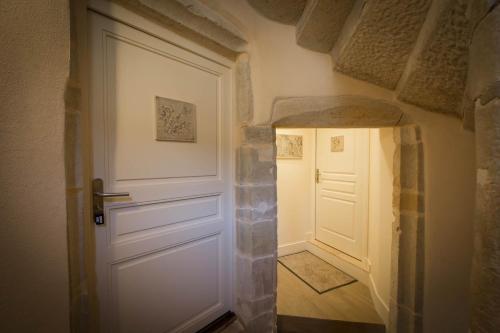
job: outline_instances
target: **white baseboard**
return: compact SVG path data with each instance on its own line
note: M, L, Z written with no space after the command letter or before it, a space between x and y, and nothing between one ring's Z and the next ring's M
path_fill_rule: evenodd
M373 302L376 310L379 315L384 322L387 328L388 325L389 319L389 308L387 304L383 301L379 293L378 293L376 285L371 274L369 274L369 278L370 282L369 287Z
M297 241L299 242L287 243L278 246L278 257L292 254L304 251L306 250L306 241Z

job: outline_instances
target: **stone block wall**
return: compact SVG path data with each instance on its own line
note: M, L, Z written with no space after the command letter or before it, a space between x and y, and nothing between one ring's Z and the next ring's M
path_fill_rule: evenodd
M477 104L475 112L476 136L476 161L477 165L475 226L474 231L475 250L473 260L472 290L473 300L473 308L471 328L471 332L498 332L500 328L500 201L500 99L496 98L485 105Z
M276 272L277 250L277 210L274 129L270 127L243 127L242 143L237 152L237 171L235 191L236 201L236 311L245 328L246 332L276 332L276 297L277 277Z
M393 208L395 219L393 227L393 238L391 262L391 292L389 332L406 332L411 333L424 331L422 326L424 267L424 196L423 147L419 128L415 126L405 126L394 129L394 140L397 146L394 159Z
M468 79L466 92L473 105L475 123L476 141L476 207L475 211L473 268L471 283L472 305L471 332L500 332L500 263L500 99L500 59L498 55L500 51L500 2L496 0L489 1L483 0L475 0L478 14L481 18L474 32L469 52L470 62Z

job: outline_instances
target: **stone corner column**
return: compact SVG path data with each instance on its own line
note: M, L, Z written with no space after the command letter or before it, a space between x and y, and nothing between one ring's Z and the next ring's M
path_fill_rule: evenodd
M474 248L472 282L472 309L471 332L500 332L500 99L496 98L485 105L476 104L475 116L476 132L476 161L477 175L475 224L474 229Z
M277 256L277 223L276 172L274 134L274 129L269 126L251 126L242 128L242 144L237 150L237 162L235 194L236 200L236 312L244 327L246 332L264 333L269 332L276 332L276 298L277 276L276 270Z
M500 6L497 1L474 0L478 3L477 10L481 18L473 34L469 52L470 57L467 88L467 93L474 105L474 110L476 141L476 194L474 232L474 248L471 283L471 294L472 304L470 333L500 332L500 152L500 42Z
M423 146L419 127L414 125L408 125L394 129L394 139L396 146L394 161L393 202L393 210L395 218L393 229L391 261L391 285L390 314L388 332L393 333L399 332L412 333L423 332L423 309L424 255L425 251L424 242L424 183Z

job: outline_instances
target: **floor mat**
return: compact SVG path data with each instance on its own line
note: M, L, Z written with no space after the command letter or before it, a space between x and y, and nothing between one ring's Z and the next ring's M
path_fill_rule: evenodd
M357 280L318 257L307 251L303 251L295 254L279 257L278 260L281 264L313 289L320 294L349 284L357 281Z

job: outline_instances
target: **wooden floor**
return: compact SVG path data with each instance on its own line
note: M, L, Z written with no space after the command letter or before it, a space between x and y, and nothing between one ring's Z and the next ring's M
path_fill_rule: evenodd
M384 323L378 315L373 305L368 287L358 282L321 294L319 294L289 271L282 265L278 263L278 277L277 310L278 314L283 315L302 317L370 323Z

